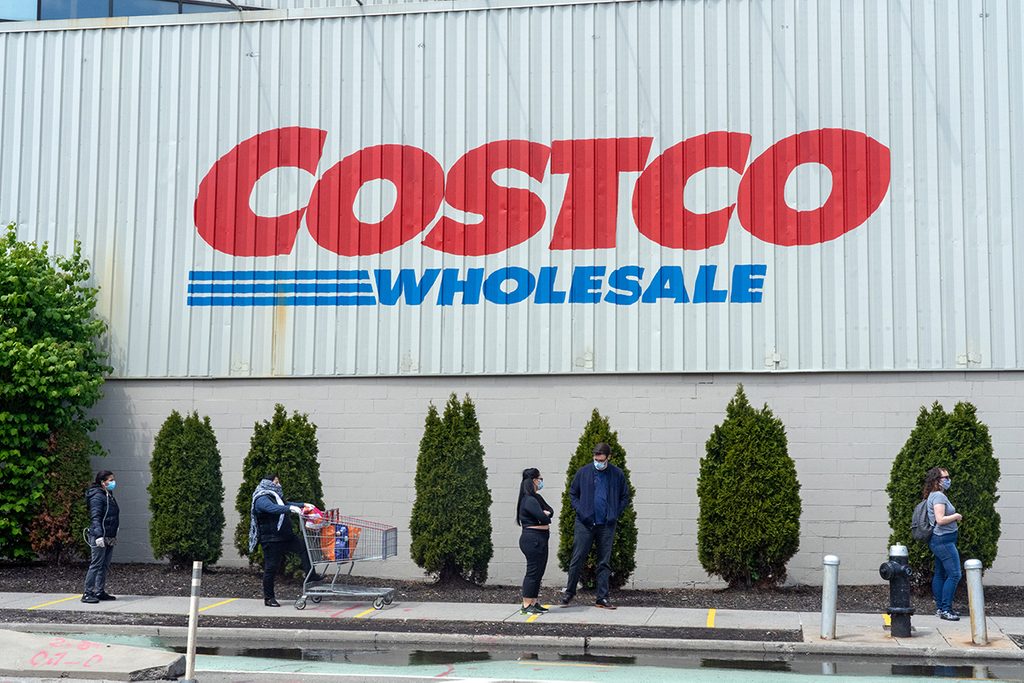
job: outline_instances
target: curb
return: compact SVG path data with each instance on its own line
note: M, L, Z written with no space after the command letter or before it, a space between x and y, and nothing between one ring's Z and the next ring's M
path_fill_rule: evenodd
M812 642L768 642L724 640L591 637L451 634L447 633L352 631L324 631L308 629L279 629L204 627L200 631L204 644L245 641L304 644L355 643L365 645L453 645L530 646L584 650L628 648L653 651L720 653L739 653L780 656L799 655L825 655L851 657L877 656L912 659L965 659L973 661L1024 661L1024 650L1004 650L900 646L882 646L830 641ZM11 622L5 625L8 629L33 632L80 634L84 633L123 634L170 637L184 639L187 635L187 627L174 626L46 623L42 622L23 623Z

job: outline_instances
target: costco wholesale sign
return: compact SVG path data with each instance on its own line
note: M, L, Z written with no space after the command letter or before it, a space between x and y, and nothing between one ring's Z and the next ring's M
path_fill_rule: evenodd
M94 265L117 377L186 377L868 370L1013 369L1024 367L1024 204L1023 8L1013 2L963 3L646 0L642 2L551 4L460 11L447 4L280 13L185 17L181 21L65 30L0 26L0 87L25 96L0 100L0 220L17 220L21 233L66 252L77 235Z
M285 127L262 133L239 144L216 163L202 183L194 209L199 233L211 247L233 256L265 257L290 254L304 218L316 244L343 257L379 255L417 239L430 226L421 242L425 247L457 256L497 255L536 236L545 224L548 208L534 191L499 186L492 174L510 168L541 182L548 171L567 175L566 188L548 249L588 251L617 249L618 198L615 191L620 173L640 172L632 194L632 216L639 233L668 249L703 250L723 244L735 209L742 227L757 238L782 246L818 245L860 226L878 208L889 186L889 148L859 132L837 129L809 131L776 142L747 167L751 135L727 132L704 133L671 146L647 165L652 137L558 140L549 145L523 140L491 141L460 156L446 173L430 153L410 145L377 145L359 150L330 167L315 184L307 205L285 216L260 217L248 204L256 181L275 168L296 167L313 174L320 164L327 130ZM649 277L641 264L629 264L609 270L604 266L576 266L562 278L557 265L532 270L511 264L494 270L443 268L389 270L314 272L312 277L333 280L332 284L278 285L278 271L267 272L268 285L250 284L256 273L234 271L191 273L189 305L421 305L435 289L437 305L516 304L596 304L761 302L767 264L733 265L727 288L717 288L717 265L700 265L690 291L681 265L662 265ZM742 175L736 201L716 211L698 213L685 208L682 190L695 174L717 166ZM832 175L832 190L822 207L801 212L788 205L783 192L790 176L800 164L820 164ZM360 220L353 211L357 195L367 183L382 180L393 184L398 198L386 217L373 223ZM438 214L443 201L456 210L481 216L478 222L466 223ZM229 280L229 284L199 284L205 280Z

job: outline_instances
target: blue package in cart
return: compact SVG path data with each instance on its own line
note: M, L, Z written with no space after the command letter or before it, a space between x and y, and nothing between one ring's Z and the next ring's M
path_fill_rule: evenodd
M348 527L346 525L338 524L335 527L335 534L334 549L335 561L346 560L350 558L349 539Z

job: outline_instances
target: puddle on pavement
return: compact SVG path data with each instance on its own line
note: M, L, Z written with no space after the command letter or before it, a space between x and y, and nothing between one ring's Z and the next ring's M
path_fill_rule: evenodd
M524 661L577 663L613 667L645 666L662 668L738 670L820 676L839 675L845 676L926 677L957 679L1020 681L1024 672L1024 665L1012 662L971 665L940 663L907 663L876 657L866 660L843 658L828 660L810 656L791 656L787 658L763 659L719 656L677 655L653 652L640 654L616 652L598 653L588 652L560 653L556 650L518 650L503 648L485 650L428 650L407 648L309 647L297 648L226 646L196 648L199 654L310 662L332 662L373 665L408 666L431 664L453 664L496 661ZM183 654L185 649L179 642L167 648Z

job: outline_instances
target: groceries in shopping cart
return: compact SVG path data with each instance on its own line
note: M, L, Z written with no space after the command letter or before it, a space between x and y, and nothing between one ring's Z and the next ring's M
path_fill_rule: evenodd
M303 513L304 522L302 526L303 536L312 567L303 584L303 593L295 602L296 609L303 609L308 599L318 604L323 597L337 597L355 599L373 599L373 605L377 610L392 602L394 588L372 588L348 584L342 581L341 567L344 563L350 565L346 575L351 575L355 562L378 560L384 560L397 554L397 528L385 524L343 515L336 509L321 512L312 506L307 506ZM309 579L323 573L327 578L315 581ZM329 572L334 567L333 577Z
M311 529L317 529L323 527L323 514L316 506L307 503L303 508L302 515L305 527Z

